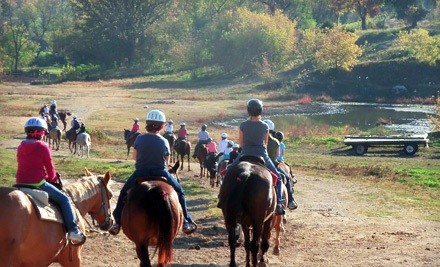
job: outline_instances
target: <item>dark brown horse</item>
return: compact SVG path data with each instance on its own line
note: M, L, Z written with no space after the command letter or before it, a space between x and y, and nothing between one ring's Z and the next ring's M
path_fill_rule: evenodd
M67 122L66 120L67 116L71 116L72 114L71 112L63 110L59 110L58 113L60 119L63 124L63 131L66 131ZM42 116L44 116L44 106L40 108L39 113Z
M206 156L208 155L208 149L205 144L204 146L202 143L199 148L196 156L199 162L200 170L200 178L208 177L208 173L206 168L205 165Z
M174 148L174 149L176 153L176 161L179 160L179 156L180 156L180 160L182 163L180 167L181 170L183 170L184 160L185 156L187 156L188 170L189 172L190 170L190 159L191 147L191 143L187 140L178 140L175 145Z
M204 167L206 168L207 175L209 176L210 182L211 187L214 187L217 183L217 187L219 184L219 180L216 180L217 175L217 162L219 155L220 154L211 153L207 155L204 163Z
M167 132L162 136L168 141L170 150L170 162L173 163L174 161L174 147L176 140L176 136L172 133Z
M256 266L259 249L262 253L258 262L267 263L267 252L269 248L269 243L272 219L274 215L276 200L276 195L273 184L272 175L263 164L256 163L258 160L248 159L253 162L242 161L229 167L222 184L220 188L219 201L219 206L222 210L228 235L228 241L230 249L230 266L236 266L235 257L237 237L236 233L237 223L241 225L243 230L246 254L246 266Z
M127 151L127 155L126 159L128 159L131 147L134 147L134 143L137 137L137 136L141 133L137 132L131 135L130 134L131 131L127 129L124 129L124 140L126 141Z
M70 152L74 154L76 153L77 147L76 141L77 137L77 132L72 128L67 131L66 132L65 137L68 141L68 144Z
M41 220L29 198L24 192L12 187L0 187L0 266L48 266L55 261L66 267L81 267L81 255L82 245L73 246L66 238L66 232L63 224L55 222ZM108 186L109 180L111 179L110 174L107 172L104 177L91 176L85 177L79 181L67 185L63 188L71 197L73 202L77 209L77 214L82 215L78 218L80 228L84 233L85 229L83 216L90 214L93 219L98 223L101 230L107 230L112 224L109 199L112 197L112 193ZM85 175L92 175L88 170Z
M165 266L172 261L172 247L174 239L178 234L183 224L184 218L177 194L172 187L162 178L153 177L151 178L139 178L136 185L128 193L127 200L122 213L122 229L124 233L129 239L135 243L137 255L143 267L151 266L150 258L148 250L148 246L156 246L156 251L158 251L158 266ZM180 164L179 160L172 168L172 172L176 174Z

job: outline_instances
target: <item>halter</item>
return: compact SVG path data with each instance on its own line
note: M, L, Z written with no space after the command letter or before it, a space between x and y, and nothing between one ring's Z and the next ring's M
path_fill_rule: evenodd
M106 224L110 224L111 222L111 209L109 201L110 201L109 193L106 187L103 183L102 178L96 178L98 179L101 190L101 205L98 211L93 213L89 212L92 218L92 222L94 227L100 227ZM93 216L99 213L102 209L103 211L104 209L105 219L101 224L97 225ZM86 221L90 228L92 228L92 227L86 218L84 216L84 220Z

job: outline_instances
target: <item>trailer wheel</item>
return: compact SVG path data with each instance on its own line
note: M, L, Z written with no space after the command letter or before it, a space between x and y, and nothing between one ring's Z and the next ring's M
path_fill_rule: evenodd
M361 144L355 144L357 145L353 145L353 149L355 153L355 154L360 156L366 153L368 149L369 148L365 145Z
M416 144L405 144L404 147L404 153L407 155L414 155L418 150L418 145Z

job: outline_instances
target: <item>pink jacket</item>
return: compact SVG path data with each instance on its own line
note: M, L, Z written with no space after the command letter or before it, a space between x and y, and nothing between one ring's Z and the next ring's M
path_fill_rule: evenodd
M35 184L39 183L44 179L50 182L57 182L56 171L53 162L51 152L49 146L45 143L41 141L33 139L26 139L18 146L17 151L17 160L18 166L16 174L16 183Z

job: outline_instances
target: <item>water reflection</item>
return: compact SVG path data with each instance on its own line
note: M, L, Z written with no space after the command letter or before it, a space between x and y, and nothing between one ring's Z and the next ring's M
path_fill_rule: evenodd
M435 114L435 107L432 105L401 105L379 104L338 103L324 104L321 103L304 106L279 108L271 111L271 114L265 116L265 118L269 117L275 124L278 130L285 131L295 124L308 126L323 124L340 127L346 125L357 128L360 130L368 130L380 124L389 129L404 133L427 133L433 130L427 115ZM236 126L244 119L239 119L232 121L226 122L225 125Z

